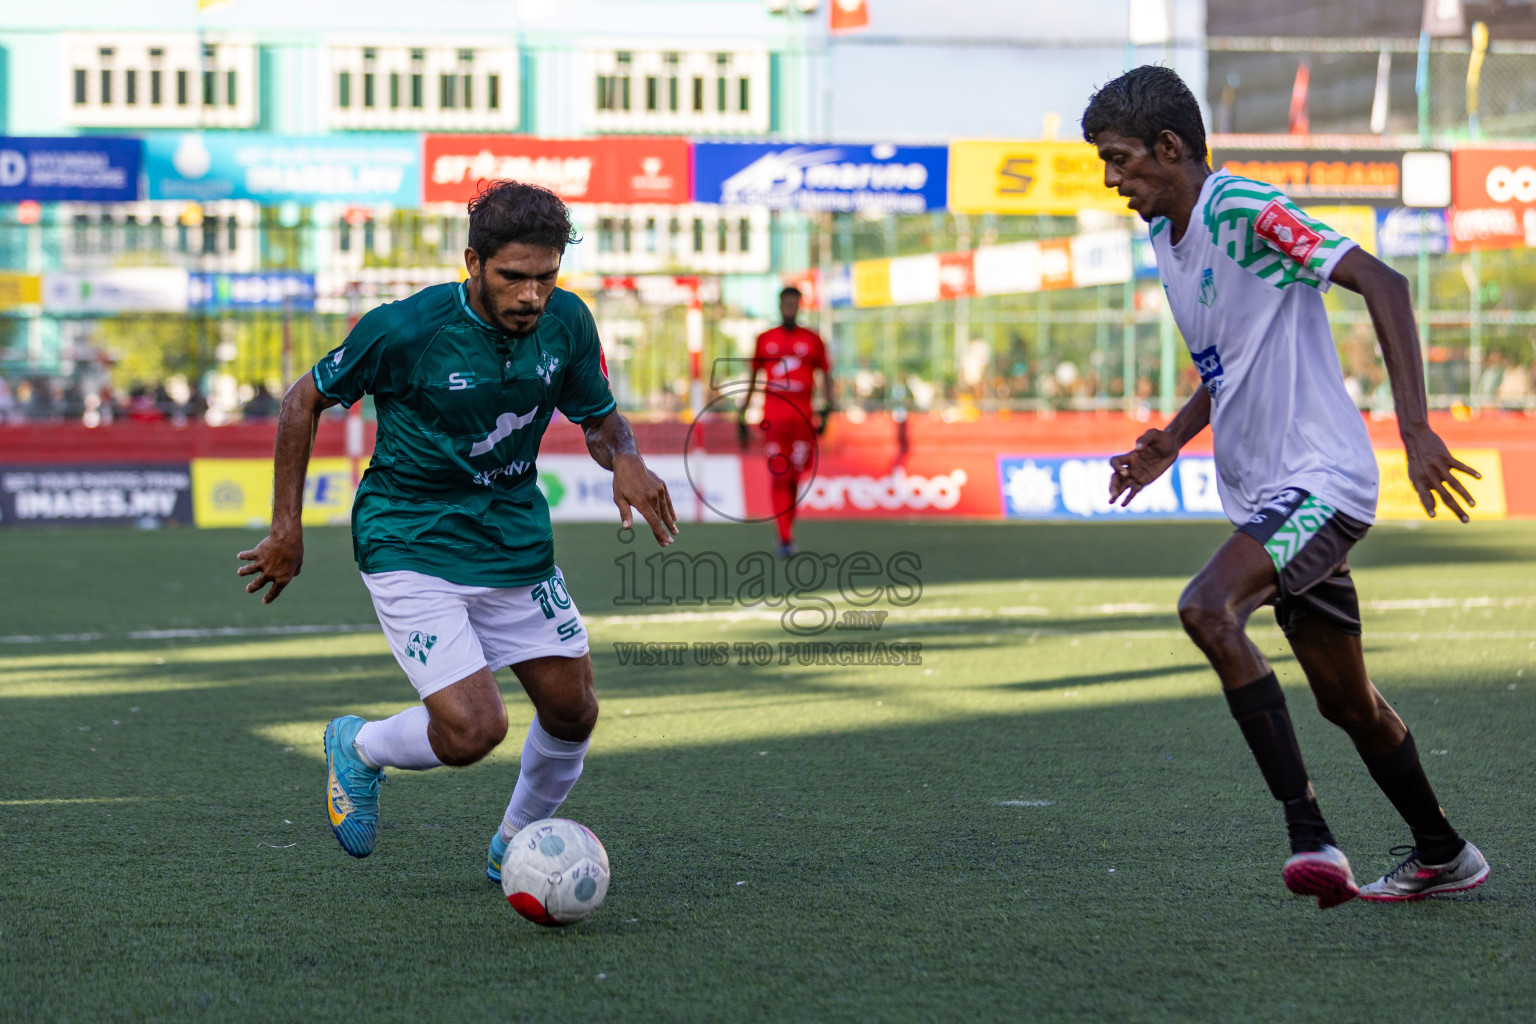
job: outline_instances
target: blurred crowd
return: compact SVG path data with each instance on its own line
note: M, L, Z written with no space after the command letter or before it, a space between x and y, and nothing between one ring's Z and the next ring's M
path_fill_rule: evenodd
M43 375L12 381L0 375L0 424L14 425L37 423L52 424L79 423L92 428L122 422L163 422L178 426L199 420L214 425L275 418L281 401L264 384L216 387L212 400L197 383L178 376L154 385L134 384L126 389L105 385L94 389L72 379L61 382Z

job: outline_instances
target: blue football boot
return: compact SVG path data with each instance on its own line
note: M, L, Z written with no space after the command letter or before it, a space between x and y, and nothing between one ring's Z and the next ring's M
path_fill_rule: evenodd
M356 752L353 742L364 720L350 715L334 719L327 726L324 739L328 769L327 815L333 833L344 850L353 857L366 857L373 851L377 836L379 787L384 780L383 770L368 767Z

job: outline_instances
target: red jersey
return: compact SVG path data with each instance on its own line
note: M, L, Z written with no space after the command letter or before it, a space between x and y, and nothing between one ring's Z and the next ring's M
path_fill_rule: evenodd
M780 325L763 333L757 339L753 364L758 375L765 381L768 394L791 401L807 414L811 412L815 369L831 375L823 340L815 333L800 326L789 332Z

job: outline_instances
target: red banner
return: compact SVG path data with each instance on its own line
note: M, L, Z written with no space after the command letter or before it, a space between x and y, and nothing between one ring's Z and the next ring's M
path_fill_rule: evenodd
M835 34L867 28L869 24L869 16L867 0L830 0L829 6L830 14L830 31Z
M1452 153L1453 205L1461 209L1496 207L1524 207L1536 205L1536 149L1456 149Z
M630 204L639 203L683 204L691 201L691 147L686 139L625 137L582 140L556 140L504 135L428 135L424 136L423 195L425 202L468 202L479 190L483 181L514 180L545 186L569 202Z
M1536 216L1536 209L1486 205L1481 207L1468 209L1454 208L1449 211L1449 242L1451 252L1467 252L1477 249L1486 250L1524 247L1528 245L1527 221Z

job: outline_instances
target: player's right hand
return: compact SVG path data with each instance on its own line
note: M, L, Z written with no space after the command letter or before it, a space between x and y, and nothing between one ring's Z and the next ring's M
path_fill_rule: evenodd
M1147 431L1139 437L1132 451L1111 457L1110 503L1125 506L1145 487L1154 481L1174 463L1180 448L1173 434L1155 428Z
M247 593L258 593L270 583L272 587L262 597L264 604L273 602L288 584L300 573L303 560L303 542L301 533L291 537L273 531L254 548L238 553L238 557L249 563L236 570L239 576L257 575L245 588Z

